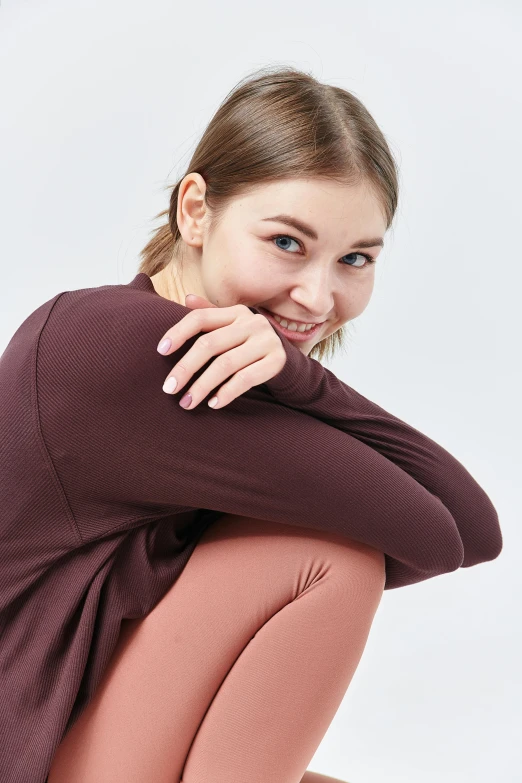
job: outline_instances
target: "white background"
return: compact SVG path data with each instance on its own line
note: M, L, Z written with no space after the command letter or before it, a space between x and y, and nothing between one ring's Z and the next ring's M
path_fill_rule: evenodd
M521 780L521 579L519 566L521 501L521 325L517 312L522 294L521 253L521 5L513 0L482 2L355 2L351 0L175 3L164 0L74 0L3 0L0 5L0 268L1 274L0 351L31 311L61 291L130 281L137 272L139 251L148 240L154 215L169 204L166 187L183 175L191 153L220 102L241 78L263 65L290 65L306 70L320 80L353 91L373 114L398 160L402 176L399 211L378 264L373 299L356 323L347 354L328 365L343 381L436 440L460 460L491 497L499 513L505 548L497 560L384 594L352 685L308 768L357 783L508 783Z

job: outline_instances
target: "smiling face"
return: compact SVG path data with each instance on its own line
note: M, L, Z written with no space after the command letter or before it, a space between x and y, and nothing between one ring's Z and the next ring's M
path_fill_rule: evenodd
M208 231L209 214L204 201L205 181L198 173L191 173L181 182L178 199L178 226L183 239L182 248L183 265L180 270L177 256L162 270L151 278L158 293L185 305L185 293L202 295L220 308L242 303L298 322L321 324L311 333L293 332L302 339L294 344L307 356L314 346L363 312L373 291L375 266L365 256L378 257L386 229L386 222L380 202L367 184L349 186L322 179L292 179L260 185L230 203L214 231ZM301 230L288 222L292 220L301 223ZM275 329L282 329L276 321L271 319ZM292 333L285 330L284 335L292 340Z

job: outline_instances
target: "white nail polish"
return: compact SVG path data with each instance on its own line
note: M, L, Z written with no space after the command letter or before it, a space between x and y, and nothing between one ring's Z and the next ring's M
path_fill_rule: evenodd
M175 377L174 376L170 376L165 382L163 386L163 391L167 393L173 393L175 390L177 386L177 381Z

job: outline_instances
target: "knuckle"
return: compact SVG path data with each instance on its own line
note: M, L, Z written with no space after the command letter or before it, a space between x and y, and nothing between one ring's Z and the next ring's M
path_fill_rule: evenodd
M285 351L283 347L282 352L279 351L279 350L274 353L275 359L275 365L278 372L285 366L287 360L287 356Z
M238 370L235 375L235 376L239 382L240 381L242 385L248 388L250 387L250 381L248 377L250 373L244 369L240 370Z
M206 350L211 350L214 343L213 336L207 333L199 338L198 341L201 346Z
M182 325L190 330L192 330L200 324L201 318L201 310L193 310L184 316L178 324L178 326Z
M232 366L232 362L233 362L232 358L228 352L220 355L215 361L215 362L219 367L225 369L223 370L227 370Z
M284 348L280 338L276 332L270 327L272 331L268 338L271 352L280 357L286 359L286 352Z
M273 330L271 325L265 316L259 313L255 313L257 314L252 314L253 321L257 326L257 328L263 328L267 327L271 330Z

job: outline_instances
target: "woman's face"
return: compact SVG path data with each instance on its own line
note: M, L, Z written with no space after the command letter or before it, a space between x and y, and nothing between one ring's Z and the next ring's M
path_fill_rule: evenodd
M204 202L205 180L197 173L191 173L181 182L178 200L178 226L182 236L183 264L181 271L177 258L151 279L171 298L184 305L186 293L197 293L220 307L242 304L280 315L290 321L320 324L311 337L293 343L307 356L316 344L362 313L369 301L373 289L375 265L368 261L364 254L377 257L381 249L387 225L380 204L367 185L346 186L322 179L291 179L258 186L229 205L218 226L211 233L207 227L209 215ZM287 218L293 218L318 236L313 237L283 221ZM278 323L271 319L275 329L281 329ZM292 331L283 333L292 340Z

